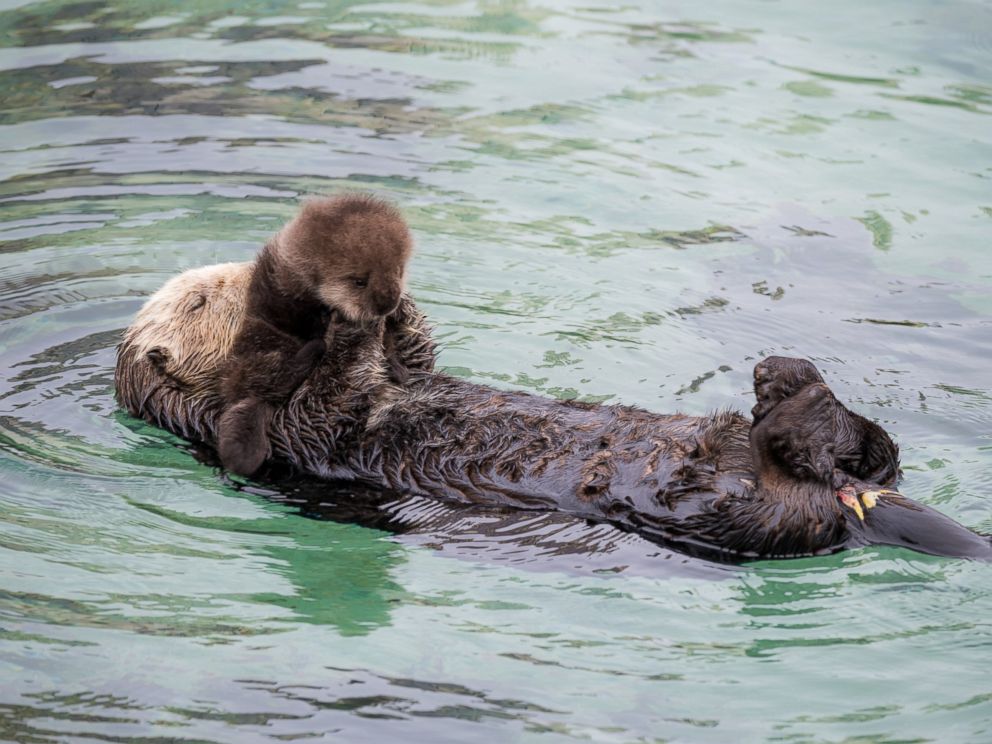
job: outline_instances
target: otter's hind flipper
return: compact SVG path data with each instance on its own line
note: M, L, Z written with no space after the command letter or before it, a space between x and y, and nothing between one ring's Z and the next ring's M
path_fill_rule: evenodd
M849 410L835 398L831 407L836 438L834 443L835 467L844 473L861 480L888 486L894 484L899 475L899 448L880 425ZM754 368L754 388L757 402L752 411L755 426L761 422L774 408L812 384L825 384L818 370L809 360L773 356L760 361Z
M237 402L223 413L218 423L218 453L224 467L234 473L245 476L250 476L258 470L269 454L267 430L274 413L273 408L268 404L255 398L248 398Z
M760 480L764 478L769 464L794 479L832 484L836 433L835 422L835 411L839 404L824 383L811 383L776 406L767 417L758 420L752 425L751 438L753 464Z
M807 385L825 382L813 364L807 360L794 358L772 356L761 361L754 367L754 388L756 403L752 410L752 417L756 424L784 399L792 396Z
M899 448L883 428L874 422L841 406L839 411L838 434L836 445L837 467L847 473L861 480L888 486L895 483L899 475Z

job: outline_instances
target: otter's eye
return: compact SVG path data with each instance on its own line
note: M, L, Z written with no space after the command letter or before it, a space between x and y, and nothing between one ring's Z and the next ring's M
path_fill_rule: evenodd
M359 288L363 288L367 287L368 283L367 277L352 277L352 280L355 287Z

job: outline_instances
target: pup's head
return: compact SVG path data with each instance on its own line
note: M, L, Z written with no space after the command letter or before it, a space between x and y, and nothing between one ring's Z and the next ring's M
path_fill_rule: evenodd
M313 287L320 300L352 322L361 323L377 320L390 314L397 308L405 285L406 266L412 251L412 239L406 224L397 209L385 202L367 194L350 194L336 197L311 199L305 202L300 212L277 236L276 245L281 257Z

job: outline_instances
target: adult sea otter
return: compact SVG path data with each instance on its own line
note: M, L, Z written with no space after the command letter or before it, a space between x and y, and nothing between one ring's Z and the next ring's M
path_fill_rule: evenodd
M434 347L426 320L407 297L395 314L393 353L401 355L412 376L401 386L390 380L380 328L342 327L331 333L325 358L274 417L269 429L274 459L307 474L330 479L346 479L457 503L559 511L619 526L686 553L723 561L815 555L870 544L897 545L937 555L992 558L990 541L932 509L887 489L898 474L897 449L880 427L844 409L811 363L772 357L755 367L755 423L735 412L723 412L703 417L653 413L632 407L585 404L490 388L433 371ZM115 377L119 399L129 412L187 438L215 447L221 402L218 374L243 316L252 264L226 264L191 270L169 281L142 308L119 348Z

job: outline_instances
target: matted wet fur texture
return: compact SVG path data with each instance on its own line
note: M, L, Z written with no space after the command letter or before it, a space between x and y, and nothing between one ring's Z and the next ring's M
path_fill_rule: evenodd
M353 328L336 333L321 364L274 416L269 432L275 458L305 473L331 479L346 479L457 503L558 511L613 524L675 549L711 559L732 561L810 555L875 543L902 545L937 554L988 558L989 541L929 508L896 494L882 495L866 517L858 517L838 500L834 479L843 478L869 486L839 468L829 436L836 437L839 403L831 396L786 394L765 412L757 427L739 413L727 411L704 417L658 414L627 406L607 406L554 400L519 392L500 391L433 371L434 346L426 320L407 297L398 311L397 350L413 373L404 386L389 381L380 333ZM151 299L127 331L119 351L116 378L119 399L130 412L182 436L215 446L219 396L210 376L224 359L226 336L243 302L227 295L243 290L242 266L199 268L173 280ZM823 436L773 444L802 418L829 417L831 430ZM767 454L752 459L753 448Z

